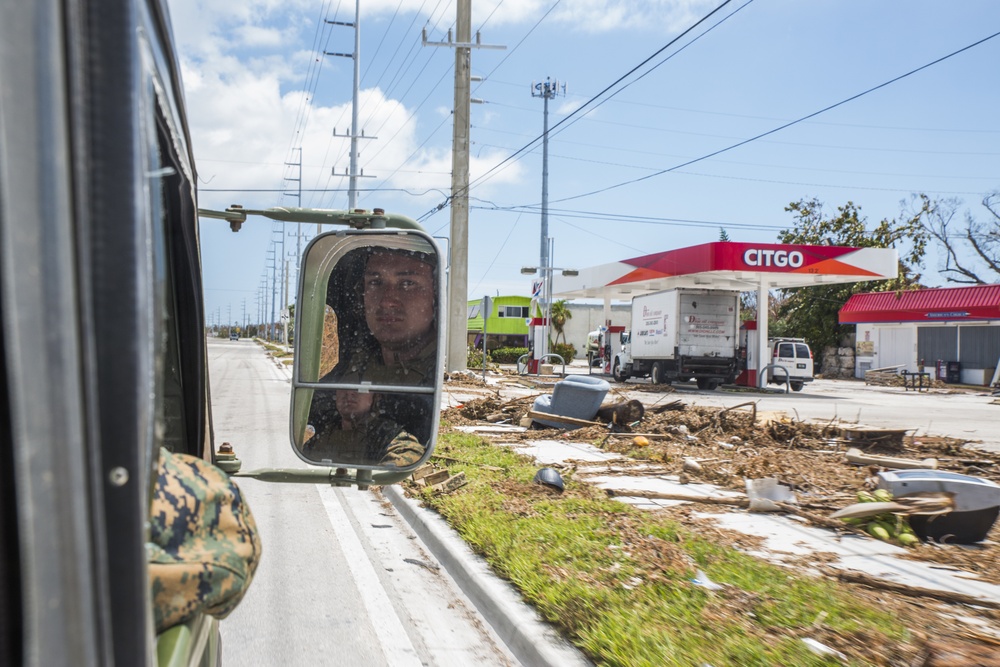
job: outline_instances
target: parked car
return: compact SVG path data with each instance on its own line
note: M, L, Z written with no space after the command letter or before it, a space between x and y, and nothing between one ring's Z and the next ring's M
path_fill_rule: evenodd
M793 391L802 391L805 383L813 381L814 365L811 349L803 338L779 338L769 340L769 347L771 351L771 358L769 363L780 367L786 371L789 385ZM769 370L768 381L771 384L784 384L786 374L781 371Z

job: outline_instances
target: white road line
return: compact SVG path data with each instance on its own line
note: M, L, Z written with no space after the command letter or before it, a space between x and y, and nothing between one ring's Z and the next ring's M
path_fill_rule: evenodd
M388 664L392 667L418 667L422 664L376 573L349 520L336 489L325 486L317 486L338 542L358 589Z

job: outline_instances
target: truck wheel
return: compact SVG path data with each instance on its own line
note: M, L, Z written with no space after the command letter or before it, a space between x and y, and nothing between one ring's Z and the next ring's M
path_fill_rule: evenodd
M721 383L719 379L715 378L697 378L697 385L699 389L704 390L714 391Z
M661 384L663 379L663 375L662 366L660 362L653 362L650 372L650 380L653 385L657 385Z
M622 372L620 360L616 358L614 363L613 372L613 378L618 382L626 382L628 378L628 375Z
M797 392L801 391L804 387L804 382L799 381L799 382L793 381L789 383L791 390Z
M700 377L696 379L697 385L700 390L705 390L709 389L710 383L710 378L705 378Z

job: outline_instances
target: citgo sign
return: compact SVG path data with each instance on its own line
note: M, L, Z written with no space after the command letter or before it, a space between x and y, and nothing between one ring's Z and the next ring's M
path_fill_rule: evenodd
M786 267L797 268L802 266L804 259L803 254L799 251L795 250L791 251L784 250L749 248L743 254L743 260L746 265L753 267L769 267L773 266L782 268Z

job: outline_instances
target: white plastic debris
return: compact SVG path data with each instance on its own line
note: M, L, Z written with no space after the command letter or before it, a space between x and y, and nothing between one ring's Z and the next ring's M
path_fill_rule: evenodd
M781 511L777 503L784 503L793 504L797 503L794 493L788 487L783 485L775 478L745 479L746 488L749 501L749 511L754 512L770 512Z
M690 581L695 584L712 591L722 590L724 586L714 582L700 569L696 571L696 577Z
M831 656L845 662L848 658L842 653L818 641L811 638L802 638L801 641L814 653L821 656Z

